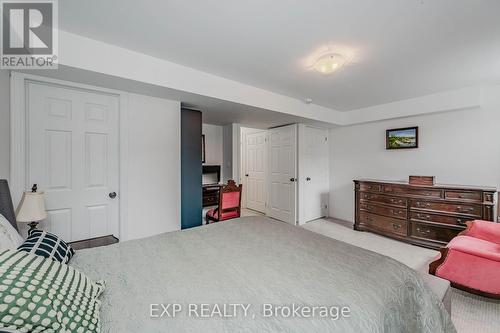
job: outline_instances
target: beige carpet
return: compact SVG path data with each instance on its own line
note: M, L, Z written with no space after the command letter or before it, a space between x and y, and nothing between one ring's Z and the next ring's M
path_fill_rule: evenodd
M309 230L391 257L422 273L427 273L428 263L436 256L438 252L408 244L370 233L354 231L349 223L332 219L320 219L301 226ZM462 290L452 289L452 320L459 333L500 333L500 301L492 300L461 291Z

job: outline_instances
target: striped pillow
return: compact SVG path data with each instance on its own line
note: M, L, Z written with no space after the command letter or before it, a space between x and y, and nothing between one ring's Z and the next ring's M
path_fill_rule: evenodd
M64 263L68 263L74 254L76 252L71 247L56 235L37 229L33 229L28 232L28 237L18 248L18 250L24 251L57 261Z

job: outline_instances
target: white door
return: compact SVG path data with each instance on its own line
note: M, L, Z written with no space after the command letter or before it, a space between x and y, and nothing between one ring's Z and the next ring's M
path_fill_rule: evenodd
M266 172L267 138L267 131L262 131L258 132L245 134L245 152L246 156L245 175L246 180L245 184L246 202L246 207L264 213L266 208Z
M38 184L39 189L45 191L48 218L41 227L57 234L67 241L81 240L111 234L119 236L119 145L118 132L119 100L117 96L57 86L32 83L27 86L28 162L28 184Z
M270 198L268 208L268 215L279 220L296 225L296 194L297 162L296 156L297 146L297 125L290 125L269 130L270 150L270 163L269 174L270 178L269 185L269 194Z
M316 128L305 125L299 125L299 156L298 160L299 170L299 224L326 216L329 194L329 160L328 131L323 129Z

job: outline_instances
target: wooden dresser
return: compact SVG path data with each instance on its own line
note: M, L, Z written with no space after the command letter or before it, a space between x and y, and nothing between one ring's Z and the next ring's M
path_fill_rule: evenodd
M355 186L355 230L370 231L417 245L437 249L444 246L454 237L465 228L465 222L471 220L478 219L494 221L495 212L496 188L444 185L425 186L421 185L411 185L405 182L399 182L368 180L354 180Z

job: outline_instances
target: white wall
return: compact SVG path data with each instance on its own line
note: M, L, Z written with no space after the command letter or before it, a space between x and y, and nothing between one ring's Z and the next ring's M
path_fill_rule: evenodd
M180 229L180 102L139 95L129 94L129 155L128 178L128 216L125 231L126 235L122 235L122 239L130 239L146 237L161 233Z
M9 70L0 70L0 179L9 179L10 161L10 103L10 85Z
M232 179L238 183L242 182L240 171L241 165L240 167L241 161L241 125L234 123L230 126L232 126Z
M354 221L354 206L353 179L368 178L391 180L407 180L409 175L436 175L438 183L496 186L500 189L500 86L482 88L481 107L466 110L398 119L346 127L335 128L330 131L331 155L330 173L331 177L330 192L330 216L345 220ZM386 129L419 125L419 148L406 150L385 150L385 133Z
M223 165L223 130L222 126L213 125L209 124L202 124L202 132L205 136L205 154L206 158L205 165Z
M233 173L232 175L233 155L233 144L232 140L233 136L233 127L231 123L227 125L223 126L223 165L222 169L223 181L225 183L230 179L232 179Z

